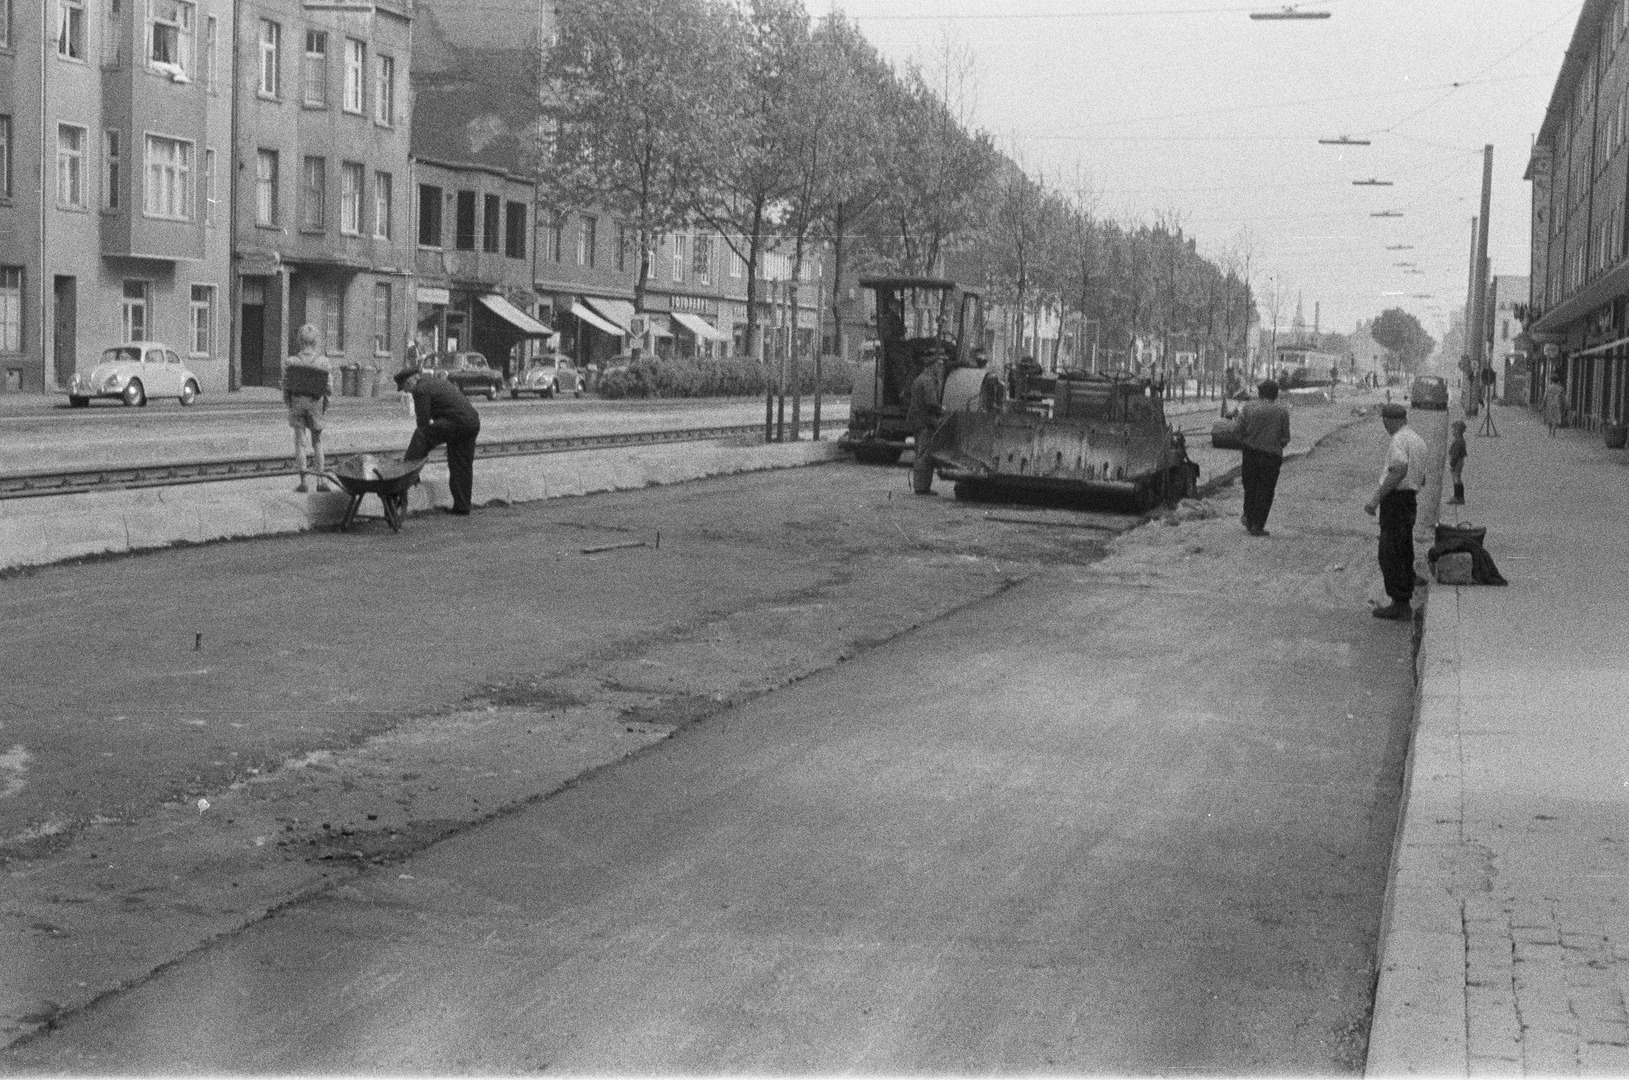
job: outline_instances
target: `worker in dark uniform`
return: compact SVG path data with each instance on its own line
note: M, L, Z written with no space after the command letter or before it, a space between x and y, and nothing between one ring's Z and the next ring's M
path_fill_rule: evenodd
M406 461L424 460L435 446L445 444L447 449L449 484L452 503L449 513L466 516L471 512L475 447L480 428L479 413L461 390L447 379L426 377L415 367L396 373L395 380L398 390L411 394L415 419L415 431L405 454Z
M928 451L935 430L943 416L941 401L946 359L941 352L933 356L927 365L912 383L908 397L907 426L915 432L915 462L913 467L912 484L914 493L920 495L932 495L933 465Z

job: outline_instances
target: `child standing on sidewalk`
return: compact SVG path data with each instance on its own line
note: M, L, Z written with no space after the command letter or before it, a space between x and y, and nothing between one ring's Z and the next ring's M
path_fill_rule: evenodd
M1466 424L1462 421L1455 421L1452 425L1453 436L1448 449L1448 463L1453 477L1454 493L1448 503L1452 505L1464 505L1464 486L1462 480L1462 471L1468 452L1465 438Z

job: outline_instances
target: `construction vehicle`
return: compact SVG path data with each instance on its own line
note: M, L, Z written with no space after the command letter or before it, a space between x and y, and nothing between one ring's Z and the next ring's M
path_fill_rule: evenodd
M944 356L950 369L982 370L986 361L983 348L984 318L981 295L948 280L923 277L861 278L860 285L874 296L876 342L868 342L854 384L848 430L838 442L862 462L887 465L898 461L914 432L906 426L907 400L912 383L933 358Z
M1121 375L1025 372L1004 401L987 391L987 380L959 370L947 375L944 402L947 413L926 450L932 457L939 477L954 482L957 499L994 499L1044 495L1072 501L1129 503L1139 513L1195 494L1199 469L1187 456L1184 435L1165 421L1162 399L1148 382Z

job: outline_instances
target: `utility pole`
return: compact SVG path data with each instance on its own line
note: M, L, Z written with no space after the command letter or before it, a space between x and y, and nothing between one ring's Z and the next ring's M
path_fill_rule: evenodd
M1471 234L1467 278L1467 291L1464 316L1464 337L1460 367L1467 386L1473 373L1471 366L1471 330L1475 297L1478 262L1479 217L1473 217L1471 221Z
M1484 165L1480 215L1477 237L1477 245L1472 265L1474 279L1474 321L1467 329L1467 335L1475 333L1471 354L1473 373L1480 387L1480 371L1486 361L1484 333L1484 326L1487 316L1487 267L1493 160L1493 146L1489 144L1484 147Z

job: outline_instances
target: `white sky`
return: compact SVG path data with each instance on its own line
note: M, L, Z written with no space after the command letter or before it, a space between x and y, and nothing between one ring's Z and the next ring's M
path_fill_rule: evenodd
M1326 21L1256 21L1248 13L1282 8L1282 0L1253 4L1236 0L808 0L813 13L841 9L891 61L917 60L930 67L946 36L973 51L977 75L976 121L1035 175L1071 183L1079 165L1099 194L1101 212L1127 222L1175 211L1203 251L1213 257L1248 233L1257 294L1266 295L1273 281L1288 294L1280 325L1288 325L1300 292L1309 325L1320 302L1322 328L1343 331L1388 307L1403 306L1440 339L1450 310L1464 306L1473 218L1479 213L1483 145L1495 146L1489 255L1494 274L1528 274L1530 188L1521 178L1582 4L1573 0L1308 0L1300 9L1332 12ZM1373 140L1368 147L1324 146L1317 140L1344 135ZM1393 187L1353 186L1353 179L1393 180ZM1402 219L1369 216L1388 208L1404 212ZM1417 275L1394 263L1416 262Z

